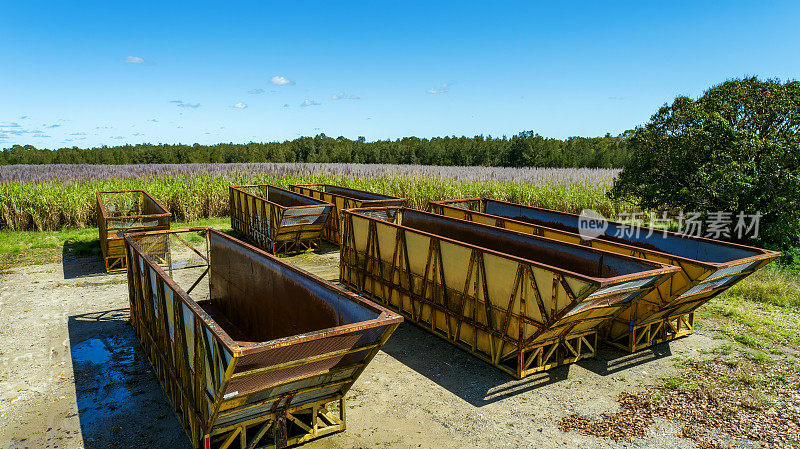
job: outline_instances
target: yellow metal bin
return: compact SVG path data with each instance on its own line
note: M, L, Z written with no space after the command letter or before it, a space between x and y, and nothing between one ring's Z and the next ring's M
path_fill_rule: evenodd
M598 327L671 278L680 268L554 240L406 208L368 208L343 211L343 237L340 252L340 279L343 284L401 313L411 321L514 376L518 377L595 355Z
M625 231L631 227L622 223L608 221L606 230L596 238L582 237L579 231L579 215L484 198L472 198L431 202L428 209L444 216L467 220L631 256L680 267L681 271L666 283L623 310L605 326L602 333L608 343L631 352L692 333L694 328L694 313L698 307L779 256L777 252L716 240L690 236L656 229L642 228L638 235Z

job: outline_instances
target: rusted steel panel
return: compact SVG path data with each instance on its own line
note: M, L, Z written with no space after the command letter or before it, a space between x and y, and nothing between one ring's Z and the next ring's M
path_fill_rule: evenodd
M670 279L680 269L673 266L607 252L550 239L406 208L389 208L346 209L343 213L343 238L341 248L340 281L353 290L361 292L400 312L413 322L517 377L594 355L598 328L620 312Z
M781 253L732 243L680 234L656 229L644 228L638 235L625 231L626 224L610 221L605 232L595 239L583 239L579 233L579 215L572 214L485 198L456 199L429 203L429 209L437 214L514 230L681 267L681 272L659 288L624 310L602 330L604 338L613 345L631 352L692 333L694 326L694 311L704 303L778 257Z
M258 447L280 447L345 430L345 394L401 321L402 316L296 268L255 247L209 228L188 229L130 234L125 235L129 260L128 274L131 323L178 418L195 448Z
M321 238L324 227L333 208L333 204L312 198L284 189L269 185L242 185L229 187L231 222L232 228L244 235L259 247L273 253L300 251L315 247Z
M289 187L295 192L333 204L334 206L323 230L323 238L332 243L339 245L341 241L340 227L341 217L341 211L345 209L395 206L399 207L405 205L405 199L365 191L327 184L297 184Z
M96 218L99 230L99 240L107 272L116 272L125 270L127 266L125 245L121 234L125 232L137 232L153 230L169 229L172 217L170 212L144 190L123 190L119 191L96 191Z

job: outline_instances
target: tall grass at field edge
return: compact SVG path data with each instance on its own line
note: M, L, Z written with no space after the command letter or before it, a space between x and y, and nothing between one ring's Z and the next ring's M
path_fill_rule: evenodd
M8 182L0 184L0 229L44 231L95 226L96 190L111 190L144 189L171 211L175 219L181 221L192 221L202 218L227 216L229 212L229 186L240 184L271 184L283 187L300 183L327 183L406 198L410 207L424 208L429 201L452 198L487 197L577 213L584 208L591 208L607 216L613 215L619 207L605 196L609 184L590 179L565 183L485 180L458 181L420 175L361 177L323 174L285 175L228 173L223 175L172 175L125 179L100 179L85 181Z

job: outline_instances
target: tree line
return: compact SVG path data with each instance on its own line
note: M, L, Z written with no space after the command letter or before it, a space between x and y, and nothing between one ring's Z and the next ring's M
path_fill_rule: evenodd
M627 147L628 133L617 136L589 137L571 137L563 140L543 137L532 131L525 131L509 138L492 136L419 138L415 137L367 142L363 137L353 140L342 137L334 138L321 134L314 137L301 137L290 141L240 144L222 143L213 145L155 144L142 144L82 149L77 147L54 149L38 149L30 145L15 145L0 152L0 165L9 164L154 164L263 162L367 163L441 165L463 166L476 165L488 166L571 167L610 168L623 167L630 158Z

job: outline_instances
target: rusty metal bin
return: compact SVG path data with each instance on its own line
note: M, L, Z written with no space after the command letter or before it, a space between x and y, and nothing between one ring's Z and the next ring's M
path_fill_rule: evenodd
M136 232L154 230L169 229L172 215L167 209L154 199L145 190L121 190L117 191L96 191L96 219L99 230L99 240L106 269L108 273L126 270L126 259L125 244L121 234L125 232Z
M332 243L339 245L341 238L340 231L341 211L345 209L373 207L400 206L405 205L405 199L349 188L326 184L297 184L290 186L290 189L298 193L330 203L334 206L323 230L323 238Z
M648 261L407 208L371 208L343 210L343 239L340 251L340 282L397 310L413 322L518 378L559 365L595 355L598 327L670 278L679 268Z
M681 272L659 288L624 310L604 327L602 334L607 342L621 349L631 352L693 333L694 327L694 312L699 307L734 284L778 257L781 253L732 243L646 228L637 236L625 231L626 224L610 221L605 232L595 239L583 239L579 233L579 215L484 198L471 198L430 202L429 209L437 214L491 225L645 259L681 267Z
M231 224L234 230L244 235L256 245L273 253L299 251L315 248L322 236L323 228L333 207L330 203L307 197L291 191L270 185L241 185L229 187Z
M403 317L286 263L263 251L208 227L132 234L127 234L129 296L132 325L175 412L195 448L283 447L346 429L345 394L398 325ZM161 258L163 247L168 247L167 257Z

